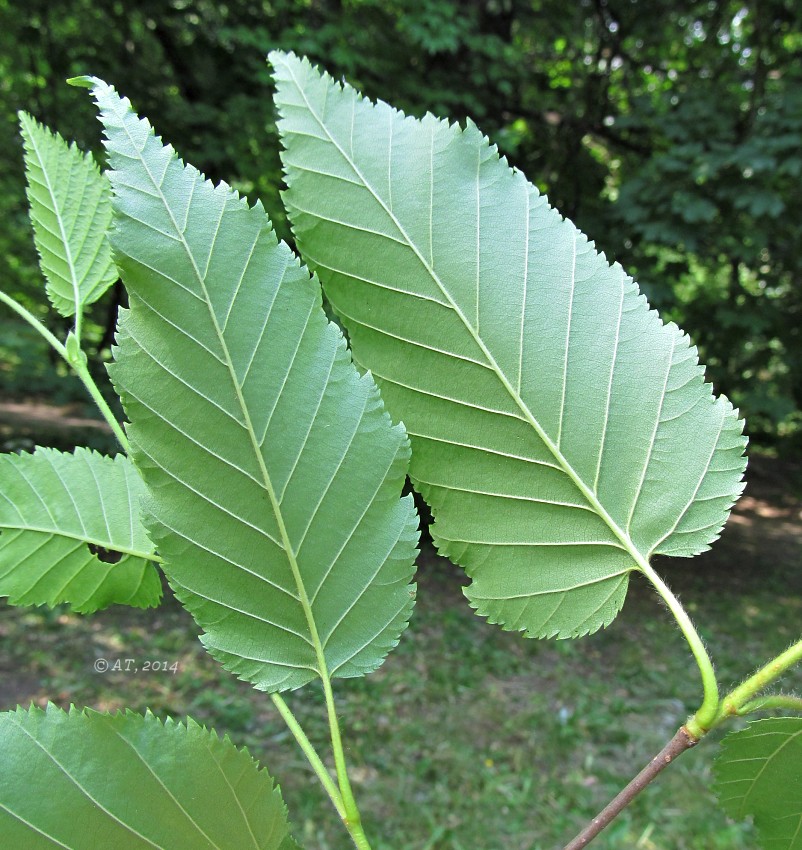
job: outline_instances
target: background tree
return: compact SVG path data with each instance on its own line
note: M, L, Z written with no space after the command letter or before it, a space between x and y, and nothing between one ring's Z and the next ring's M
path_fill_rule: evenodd
M0 0L0 210L5 226L0 236L6 289L21 299L40 285L29 243L16 110L24 107L86 148L98 148L91 107L62 84L66 77L89 72L115 82L204 172L264 201L282 236L289 236L277 195L281 177L265 53L277 47L299 51L343 74L370 95L379 93L417 116L428 110L462 119L470 115L556 204L637 278L655 306L698 341L712 381L744 410L752 436L766 442L798 438L802 427L802 289L802 209L802 10L796 0L611 0L585 0L576 4L547 0L230 0L223 4L206 0L65 0L61 2ZM37 375L39 358L24 354L36 341L12 318L3 314L0 326L3 394L50 391L46 370ZM110 344L116 304L94 310L94 343L100 357Z

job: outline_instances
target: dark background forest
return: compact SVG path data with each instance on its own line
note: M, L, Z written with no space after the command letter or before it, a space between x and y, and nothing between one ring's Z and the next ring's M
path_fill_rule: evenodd
M89 72L115 84L180 152L215 180L222 179L265 204L282 236L290 237L280 206L281 173L266 53L276 47L302 52L365 91L418 116L428 111L462 121L470 116L514 163L611 258L623 263L665 319L676 321L697 342L710 379L742 409L752 441L789 450L802 448L802 11L799 0L539 0L137 0L0 0L0 247L2 288L38 312L42 285L29 230L16 111L22 108L102 158L99 127L88 97L63 83L69 77ZM51 361L34 333L7 311L0 316L0 393L5 397L39 395L63 401L82 397L79 386L53 384ZM108 355L116 303L94 307L94 343L99 360Z

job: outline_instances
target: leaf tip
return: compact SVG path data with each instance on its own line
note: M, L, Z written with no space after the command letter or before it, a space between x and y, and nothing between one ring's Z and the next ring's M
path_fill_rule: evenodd
M291 51L287 52L282 50L275 49L268 52L267 57L267 61L274 67L281 63L285 62L289 59L296 58L294 53Z
M69 78L66 81L68 85L80 88L93 89L103 82L95 77L88 75L82 75Z

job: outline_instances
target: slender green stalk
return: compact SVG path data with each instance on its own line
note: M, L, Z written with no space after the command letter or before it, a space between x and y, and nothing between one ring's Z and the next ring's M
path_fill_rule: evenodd
M42 324L40 320L10 296L0 290L0 300L8 306L43 336L55 351L68 363L66 350L63 344Z
M338 788L316 751L284 700L279 694L271 694L271 698L308 760L318 778L326 791L358 850L370 850L370 846L361 823L361 817L351 787L347 771L339 724L336 714L330 680L327 675L323 681L332 744L339 786Z
M703 700L701 706L685 726L691 736L698 740L711 728L719 711L720 701L719 689L713 664L701 638L684 608L660 577L646 561L639 566L664 600L675 618L689 645L700 671L703 688Z
M724 697L712 725L716 726L731 716L741 714L746 706L755 701L756 695L775 681L788 670L802 660L802 640L800 640L758 670L751 676Z
M130 445L124 431L100 392L88 369L84 354L80 351L81 357L67 356L67 361L84 385L96 404L104 418L109 425L126 454L130 454Z
M361 821L361 816L355 800L348 775L344 751L333 696L330 679L327 672L322 678L330 729L330 733L338 781L345 808L345 815L344 822L358 850L370 850L370 845L364 832Z
M342 796L337 786L311 743L287 704L280 694L274 693L270 697L307 758L314 771L330 798L341 819L345 820L346 814Z
M126 436L121 426L117 421L90 374L87 367L85 356L80 349L79 338L73 333L67 340L75 340L69 350L43 325L41 321L23 306L10 296L0 290L0 300L8 306L37 331L70 367L80 379L95 402L104 418L112 430L126 454L130 454L130 447Z

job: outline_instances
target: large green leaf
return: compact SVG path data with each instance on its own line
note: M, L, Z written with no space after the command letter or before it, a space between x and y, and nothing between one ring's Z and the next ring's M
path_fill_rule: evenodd
M405 421L414 448L410 476L434 510L434 537L440 551L464 566L473 580L466 593L479 612L495 622L539 636L577 636L609 623L623 604L630 571L650 571L648 560L654 554L689 556L704 550L717 536L740 489L744 466L742 424L726 399L714 397L687 337L673 325L664 325L620 266L612 265L515 170L511 169L470 122L464 130L428 115L418 122L380 102L374 104L292 55L273 53L288 192L285 201L302 256L319 274L330 300L349 331L355 360L376 376L389 411Z
M112 258L107 232L112 218L109 184L89 154L83 154L74 144L70 145L59 135L51 132L25 112L19 112L25 151L24 155L28 185L27 191L36 246L40 256L40 264L47 281L47 293L54 307L64 316L71 316L99 298L118 277Z
M150 490L148 526L177 594L205 631L204 644L229 670L270 692L299 686L319 675L356 676L378 667L409 621L413 600L412 574L417 540L416 517L411 496L400 499L410 448L402 426L393 426L372 379L356 372L339 329L324 318L319 287L284 244L279 244L260 205L252 208L226 185L212 186L193 166L185 166L113 89L97 81L94 89L107 135L117 226L113 244L131 305L120 324L112 374L129 416L133 456Z
M722 743L722 751L715 763L715 787L721 805L732 818L741 820L751 815L761 837L763 846L771 850L802 850L802 717L784 717L759 720L749 724L747 728L729 734Z
M13 605L54 605L67 601L77 612L88 613L115 603L144 607L157 606L161 595L161 582L156 568L149 561L155 551L139 518L140 503L145 491L139 475L125 455L118 455L113 459L79 447L72 455L41 447L32 454L0 454L0 593Z
M190 720L185 725L127 712L112 715L72 708L68 714L50 704L46 711L34 708L0 714L0 741L4 778L0 786L0 845L11 850L49 850L53 848L131 850L298 850L290 835L283 801L269 774L247 753Z

